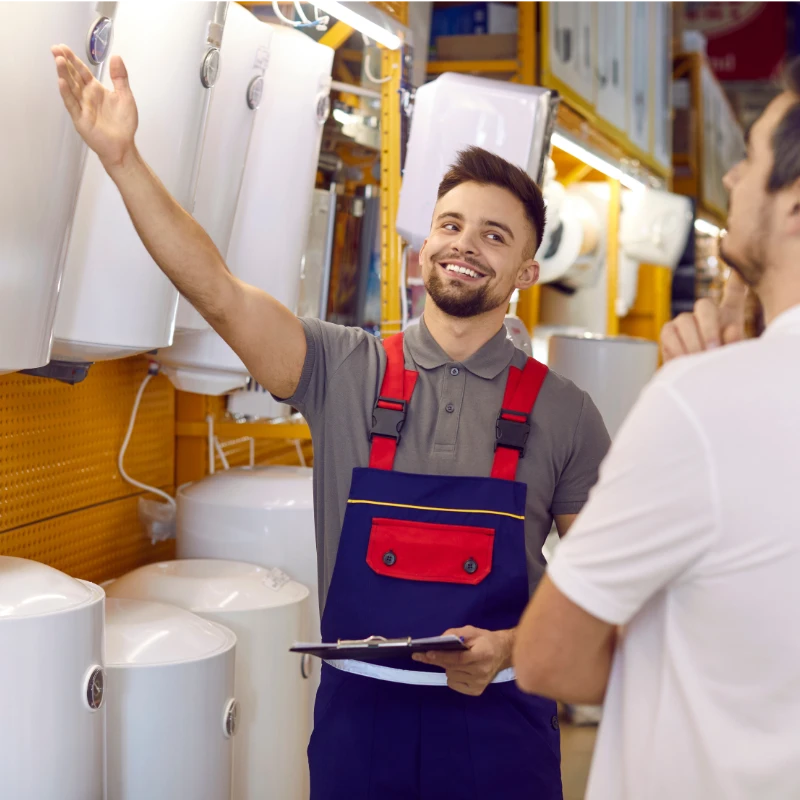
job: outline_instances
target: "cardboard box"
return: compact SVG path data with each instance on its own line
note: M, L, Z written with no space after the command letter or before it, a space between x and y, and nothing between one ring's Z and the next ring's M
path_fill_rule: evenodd
M517 59L517 34L482 34L480 35L441 36L436 39L436 59L442 61Z

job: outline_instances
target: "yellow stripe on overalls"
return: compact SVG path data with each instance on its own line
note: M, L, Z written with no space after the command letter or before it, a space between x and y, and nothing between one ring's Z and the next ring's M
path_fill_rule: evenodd
M353 499L348 499L348 504L364 504L388 507L441 512L467 514L484 514L508 517L517 520L524 521L525 517L507 512L488 510L464 509L442 508L374 501Z

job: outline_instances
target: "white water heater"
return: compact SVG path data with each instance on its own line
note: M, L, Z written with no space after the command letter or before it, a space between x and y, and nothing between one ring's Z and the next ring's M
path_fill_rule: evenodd
M65 43L84 60L95 75L99 74L113 25L114 3L47 2L34 4L16 2L2 6L4 44L0 54L0 67L5 76L2 94L5 111L0 132L0 213L0 373L42 367L48 363L66 236L71 223L85 150L60 97L51 45Z
M658 365L658 346L656 342L634 337L622 336L605 337L591 334L575 335L556 333L549 338L549 367L588 393L602 415L610 436L614 437L645 386L656 372Z
M239 711L234 692L235 635L227 629L174 606L134 600L108 598L106 609L106 648L108 711L107 759L108 797L114 800L229 800L231 793L233 743Z
M72 578L41 563L0 555L0 797L16 800L42 800L47 797L62 800L105 800L104 749L106 711L104 702L103 637L104 591L98 586Z
M280 569L310 590L309 615L309 641L319 641L320 625L313 497L312 468L273 466L252 468L238 468L217 473L202 480L179 488L177 495L177 555L179 559L219 559L240 561ZM310 669L309 692L312 702L319 684L319 664L311 662Z
M83 174L68 249L56 316L52 360L82 362L113 359L168 346L172 341L178 293L147 253L134 228L120 194L94 154L89 153ZM220 68L220 46L227 3L140 3L129 0L118 3L114 23L114 35L109 55L120 55L125 62L140 118L136 141L139 152L170 192L184 208L191 212L211 91ZM107 69L102 83L111 88Z
M266 292L294 311L297 305L302 259L306 242L323 127L328 115L333 49L317 43L303 33L284 27L271 26L273 35L261 102L254 126L227 256L227 263L232 273L243 281ZM189 334L176 334L174 346L157 355L166 373L178 388L192 392L220 395L244 386L248 378L246 367L219 335L210 329Z
M288 652L293 642L303 641L308 632L309 590L278 569L269 569L246 563L218 560L179 560L148 565L125 575L109 586L109 596L158 601L178 606L229 628L236 636L236 696L241 708L234 750L233 800L260 800L265 797L286 800L303 800L308 796L306 752L310 736L309 715L310 696L305 662L301 656Z
M548 89L452 73L446 73L416 89L413 114L396 223L398 233L417 251L429 233L439 183L459 151L471 145L479 146L525 169L534 180L541 184L558 102L557 96Z
M251 137L264 89L264 75L269 63L272 28L262 22L239 3L231 3L228 10L220 56L223 67L215 85L207 123L195 196L193 216L208 234L223 257L227 254ZM176 333L192 331L208 330L210 326L185 298L180 296L176 321Z

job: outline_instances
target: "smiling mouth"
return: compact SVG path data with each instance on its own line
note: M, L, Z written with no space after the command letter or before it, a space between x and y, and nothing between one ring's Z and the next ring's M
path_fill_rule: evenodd
M462 262L453 262L445 261L438 264L448 274L459 279L471 282L480 280L486 277L484 273Z

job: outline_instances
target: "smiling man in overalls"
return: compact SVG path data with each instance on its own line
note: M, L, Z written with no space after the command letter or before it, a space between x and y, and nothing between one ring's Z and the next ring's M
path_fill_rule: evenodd
M534 257L544 229L544 205L538 186L520 169L478 148L463 153L441 183L431 231L419 258L430 300L419 325L383 343L363 331L297 317L272 297L232 276L207 233L171 197L136 149L137 110L123 62L114 55L108 69L115 91L103 87L68 47L53 47L61 95L78 132L95 152L119 190L143 243L158 266L240 357L256 381L306 414L313 436L316 523L324 640L429 636L451 631L465 638L468 653L423 656L402 666L343 661L323 667L309 752L313 800L517 800L555 800L561 797L559 732L555 703L519 692L510 665L515 627L545 568L541 548L554 520L562 535L584 504L610 442L601 418L587 394L527 357L506 338L503 320L513 290L531 287L539 275Z
M307 349L299 385L288 402L304 411L314 436L318 554L323 606L322 640L435 636L448 632L464 637L467 653L429 653L403 663L343 661L324 664L309 752L313 800L486 798L554 800L561 797L559 729L555 703L519 692L510 662L516 624L543 571L542 546L554 519L562 535L585 502L609 443L603 420L587 395L514 347L506 337L503 321L512 291L533 286L539 274L534 257L544 228L544 205L538 186L519 168L475 147L462 153L441 183L431 231L419 257L430 301L418 326L382 342L361 331L304 319Z

